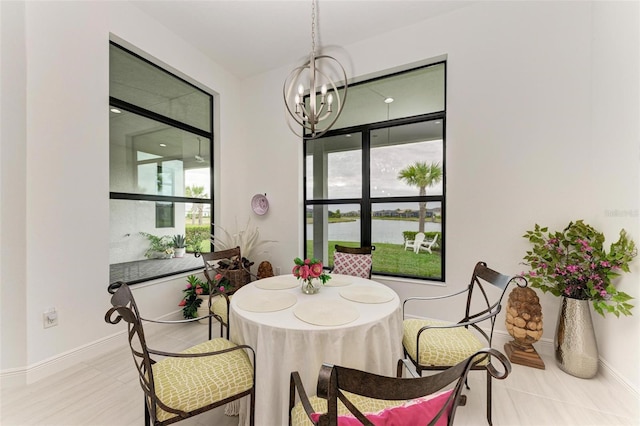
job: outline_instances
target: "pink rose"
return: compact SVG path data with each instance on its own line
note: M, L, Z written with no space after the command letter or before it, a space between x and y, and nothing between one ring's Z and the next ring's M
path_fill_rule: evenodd
M215 280L218 281L222 279L222 275L218 273L217 275L216 273Z
M198 286L197 286L195 290L195 293L199 295L200 295L204 292L203 291L202 287Z
M299 265L295 265L292 270L292 274L297 277L299 277L300 271L300 267Z
M304 260L305 265L309 265L310 263L310 258L309 260L308 258Z
M322 265L321 263L317 263L310 266L310 275L312 278L316 278L320 276L321 275L323 271Z
M186 300L182 300L179 304L180 307L181 305L181 307L186 305Z
M186 283L186 288L189 289L193 288L192 287L192 286L189 282L187 285Z
M308 265L304 265L300 267L299 276L300 278L305 279L309 278L310 274L310 269Z
M224 286L220 286L219 289L220 292L225 292L225 288Z

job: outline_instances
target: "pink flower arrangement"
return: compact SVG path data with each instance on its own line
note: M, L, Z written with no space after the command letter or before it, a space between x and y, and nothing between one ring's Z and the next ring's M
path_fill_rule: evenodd
M524 236L534 246L524 257L525 264L530 267L530 271L524 273L532 287L540 288L544 292L549 292L557 296L562 296L576 299L591 300L596 311L603 316L607 313L630 315L633 305L627 302L633 297L616 289L611 281L622 272L629 272L629 263L637 254L635 244L628 236L625 230L621 230L618 241L611 244L609 252L604 249L603 244L605 239L604 235L579 219L569 224L563 231L552 233L536 224L533 231L527 231Z
M292 270L292 274L297 278L307 281L316 278L321 280L323 285L331 278L329 275L324 273L322 261L314 258L307 258L303 260L300 258L295 258L294 261L295 264Z

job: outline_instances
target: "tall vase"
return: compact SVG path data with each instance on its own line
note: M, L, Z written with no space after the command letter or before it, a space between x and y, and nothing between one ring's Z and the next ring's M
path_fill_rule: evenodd
M569 374L581 378L592 378L598 373L598 351L596 338L591 315L591 304L590 300L584 300L562 297L554 342L556 362L560 369Z

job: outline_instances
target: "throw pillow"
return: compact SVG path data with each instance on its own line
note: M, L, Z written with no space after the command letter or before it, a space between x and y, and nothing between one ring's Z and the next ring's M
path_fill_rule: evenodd
M375 426L394 426L425 425L429 423L446 403L453 390L449 390L425 397L412 400L403 405L385 409L377 413L370 414L364 413L366 418L370 420ZM361 422L351 415L338 416L338 426L362 426ZM435 426L446 426L451 410L451 404L449 406L435 424ZM314 412L311 417L314 422L317 422L320 414Z
M341 274L365 278L369 278L370 271L372 267L372 254L354 254L338 252L334 252L334 267L332 272L336 274Z

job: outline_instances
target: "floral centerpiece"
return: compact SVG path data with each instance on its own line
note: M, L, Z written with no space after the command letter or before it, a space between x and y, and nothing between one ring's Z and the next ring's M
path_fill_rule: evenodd
M315 293L319 290L319 286L314 285L314 280L319 281L324 285L331 277L327 274L324 273L322 261L312 258L311 259L307 258L303 260L300 258L295 258L294 261L295 265L292 270L292 274L297 278L302 281L302 291L311 294Z
M623 228L617 242L612 243L608 252L602 247L605 239L603 234L581 220L571 223L561 232L548 232L548 227L541 227L536 224L533 231L527 231L524 236L534 246L524 257L525 264L530 267L530 271L522 274L527 277L532 287L540 288L544 292L549 292L556 296L592 301L595 310L604 317L605 313L630 315L633 306L628 302L632 297L614 287L611 282L614 277L620 275L620 271L629 272L629 264L636 255L637 251L634 243Z
M197 311L198 309L204 301L204 300L198 296L204 296L209 295L210 289L209 283L201 280L196 275L189 275L187 278L187 282L186 287L183 291L183 298L179 304L182 308L184 318L189 319L198 317Z

